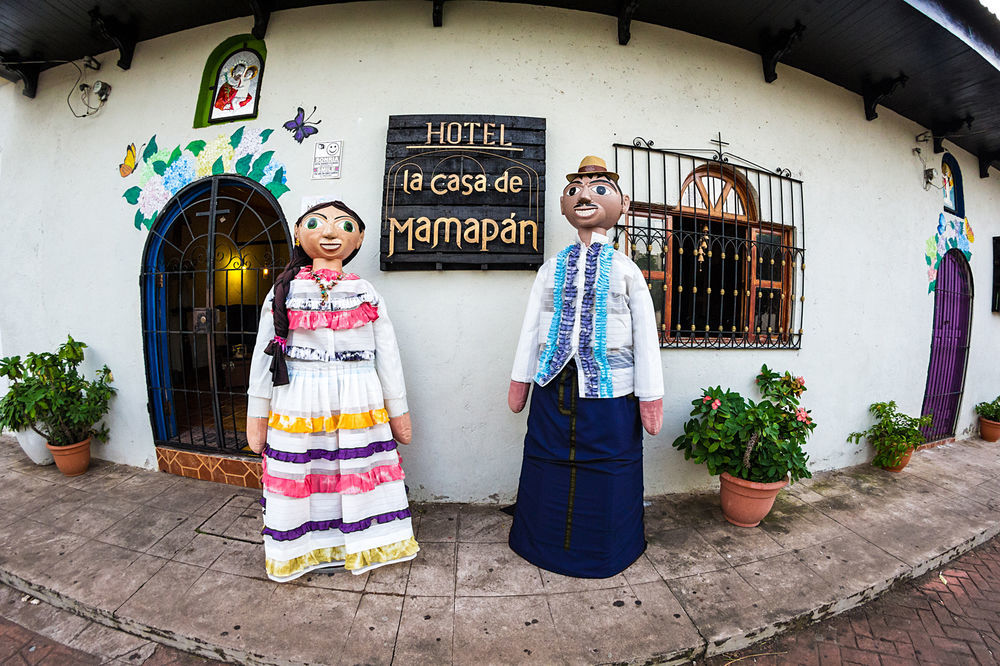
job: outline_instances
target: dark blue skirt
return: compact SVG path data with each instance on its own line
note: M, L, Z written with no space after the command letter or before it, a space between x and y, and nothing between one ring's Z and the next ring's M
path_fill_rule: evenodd
M578 397L575 363L571 363L545 387L533 385L515 513L508 545L523 558L544 569L564 575L587 578L606 578L623 571L646 550L643 526L642 431L637 399L630 395L618 398L592 399Z

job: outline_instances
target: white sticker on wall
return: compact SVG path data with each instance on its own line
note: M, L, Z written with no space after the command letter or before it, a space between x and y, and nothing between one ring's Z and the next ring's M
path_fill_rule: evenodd
M328 142L320 141L315 144L312 174L312 179L333 179L340 178L342 153L342 141L330 141Z

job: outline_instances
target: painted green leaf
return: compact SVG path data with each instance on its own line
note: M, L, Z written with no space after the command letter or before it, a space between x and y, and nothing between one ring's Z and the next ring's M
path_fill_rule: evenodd
M242 139L244 128L240 126L231 136L230 140L230 144L234 149L238 146Z
M148 219L147 229L151 229L154 223L158 216L159 212L160 211L155 211L149 220Z
M925 260L928 266L931 266L932 264L932 259L930 256L926 256L925 254Z
M155 141L156 135L154 134L149 141L143 153L143 160L145 161L158 152L158 149Z
M283 194L289 191L288 187L282 183L272 181L265 186L272 194L275 198L279 198Z
M182 152L178 145L172 152L167 162L168 166L173 163L181 156Z
M261 143L266 142L273 131L273 129L267 129L263 131L262 131L260 137L261 135Z
M212 164L212 174L216 175L224 173L224 164L221 156Z
M928 293L932 293L935 291L936 285L936 280L929 282L928 289Z
M254 161L252 169L254 171L259 171L262 173L264 169L270 161L275 151L267 151L263 153Z
M137 187L132 187L125 191L125 192L122 196L131 204L133 205L137 204L138 199L141 193L141 188Z
M145 221L144 217L140 211L136 211L134 219L134 225L137 230L142 228Z
M238 174L245 176L247 175L250 169L250 165L252 160L252 154L248 154L238 159L235 165L235 169Z
M274 172L274 176L271 180L272 183L283 183L284 177L284 171L283 167L278 169Z
M205 141L198 140L192 142L187 145L186 150L196 156L204 149L206 145Z
M158 160L153 163L153 171L159 175L163 175L166 169L166 163Z

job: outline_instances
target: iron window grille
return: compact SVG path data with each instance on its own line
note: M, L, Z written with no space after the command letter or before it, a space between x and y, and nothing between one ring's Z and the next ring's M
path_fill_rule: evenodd
M631 145L615 144L615 166L623 191L632 193L633 200L628 214L612 232L613 245L627 254L642 270L654 300L662 347L709 348L800 349L803 333L803 283L805 264L802 183L783 169L771 171L724 151L725 142L717 139L718 149L701 151L705 156L653 148L653 143L637 137Z
M145 248L140 283L143 306L142 314L150 415L156 445L216 453L250 454L245 435L249 368L265 297L291 254L291 238L281 208L269 191L255 181L228 173L197 180L180 190L165 206L150 231Z

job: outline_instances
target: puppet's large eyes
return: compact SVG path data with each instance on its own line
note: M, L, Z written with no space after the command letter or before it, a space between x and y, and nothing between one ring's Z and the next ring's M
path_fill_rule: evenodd
M608 194L610 190L607 186L603 185L597 185L594 189L595 193L599 195L603 195Z
M567 196L573 196L579 192L580 188L576 186L571 186L567 188L566 193Z
M320 226L321 222L318 218L314 217L309 217L305 223L305 227L310 230L315 230Z
M338 226L346 232L349 233L354 232L355 228L354 222L350 220L344 220L340 222L339 221Z

